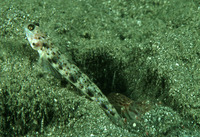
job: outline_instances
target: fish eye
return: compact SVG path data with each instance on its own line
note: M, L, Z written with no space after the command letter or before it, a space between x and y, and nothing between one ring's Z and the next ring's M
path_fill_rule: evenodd
M30 31L34 30L35 26L36 25L30 24L29 23L28 28Z

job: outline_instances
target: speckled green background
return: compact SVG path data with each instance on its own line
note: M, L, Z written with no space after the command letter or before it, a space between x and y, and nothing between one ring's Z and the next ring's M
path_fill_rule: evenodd
M199 38L200 32L200 3L195 0L191 1L185 0L125 0L119 1L115 0L111 1L103 0L99 1L91 0L64 0L52 1L48 0L42 1L37 0L25 1L21 0L13 1L9 0L5 2L1 0L0 5L0 106L0 135L3 136L37 136L141 136L174 136L178 135L183 136L198 136L200 133L199 127L200 119L200 42ZM162 103L143 116L145 120L144 126L144 130L135 130L133 126L132 131L114 125L97 104L88 100L83 96L79 95L76 89L65 82L60 81L44 71L37 63L38 55L29 45L25 37L23 25L28 22L39 22L42 29L51 37L54 44L58 46L63 53L72 58L76 65L88 75L100 88L106 95L112 92L120 92L134 100L157 102Z

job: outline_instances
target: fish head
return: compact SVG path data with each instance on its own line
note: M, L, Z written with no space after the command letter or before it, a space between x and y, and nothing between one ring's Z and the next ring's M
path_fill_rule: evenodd
M34 50L38 50L42 49L44 42L47 37L46 35L41 32L39 28L39 24L35 23L30 23L26 24L24 28L25 30L26 36L31 46Z

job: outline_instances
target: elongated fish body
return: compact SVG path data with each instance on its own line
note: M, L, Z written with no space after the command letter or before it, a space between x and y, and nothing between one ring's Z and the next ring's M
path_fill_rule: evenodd
M70 62L66 56L60 53L59 49L52 44L51 43L49 39L45 34L40 31L39 25L35 24L29 24L25 25L25 32L28 40L30 44L33 49L38 51L40 58L41 63L46 66L55 74L64 78L71 83L77 88L91 100L97 102L114 123L122 127L124 123L122 118L119 115L116 110L110 103L106 97L96 85L89 79L87 75L86 75L82 72L80 70L77 66L71 63Z

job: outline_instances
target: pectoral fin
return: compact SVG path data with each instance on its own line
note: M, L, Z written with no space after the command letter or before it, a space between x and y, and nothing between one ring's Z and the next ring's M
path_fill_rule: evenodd
M43 67L45 71L49 72L54 76L59 79L62 79L62 76L51 64L45 57L40 57L39 62L39 64Z

